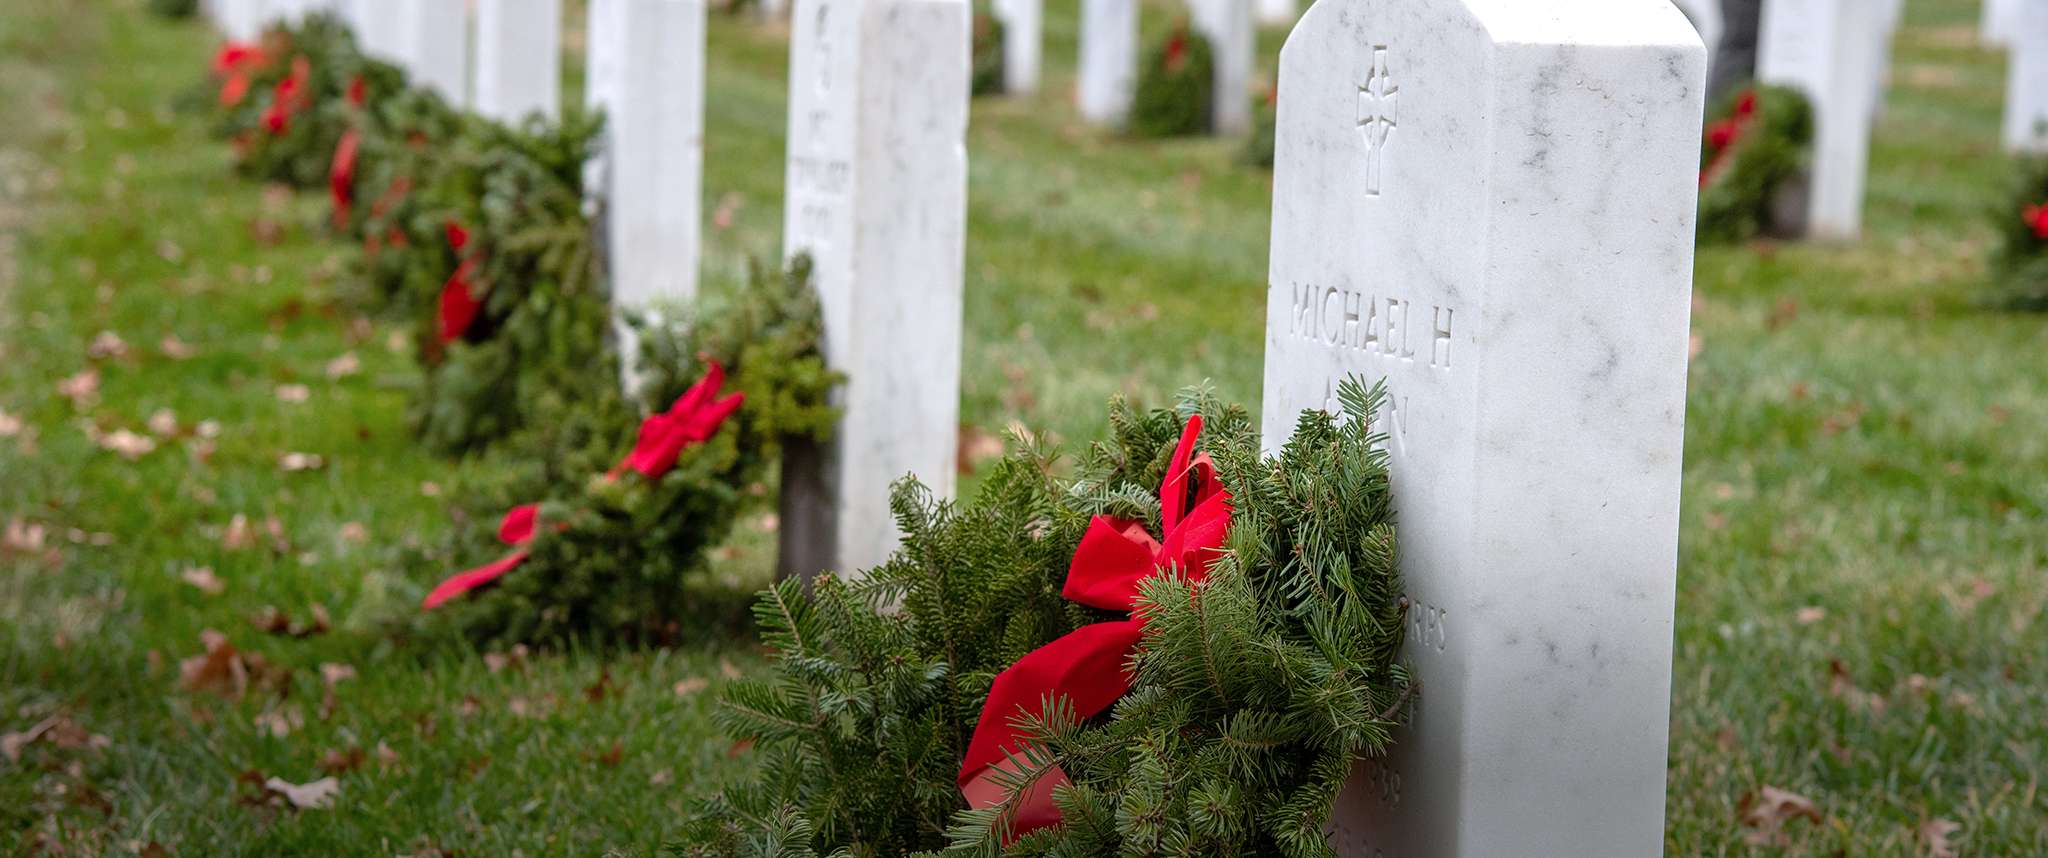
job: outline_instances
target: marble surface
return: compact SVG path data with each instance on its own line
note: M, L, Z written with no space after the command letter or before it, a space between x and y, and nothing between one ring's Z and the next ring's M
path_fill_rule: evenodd
M1380 427L1388 436L1409 618L1404 654L1422 688L1391 757L1362 765L1342 795L1328 833L1342 856L1644 856L1661 852L1697 173L1706 55L1693 26L1664 0L1319 0L1295 27L1281 54L1263 410L1264 443L1277 448L1305 408L1335 409L1335 384L1351 374L1390 388Z
M550 119L558 112L560 97L561 20L562 12L560 0L475 0L476 58L474 108L482 115L514 124L534 114Z
M1296 0L1255 0L1257 19L1259 23L1267 25L1290 25L1298 19L1299 9Z
M1708 52L1710 77L1725 27L1725 19L1720 0L1674 0L1675 4L1694 26Z
M2048 153L2048 2L2033 0L2023 5L2009 34L2010 53L2002 136L2006 150L2029 153Z
M617 61L594 86L603 92L608 117L605 233L612 299L619 306L645 307L664 303L689 304L697 292L701 230L701 188L707 7L704 0L612 0L605 44L616 46Z
M1223 134L1239 134L1251 129L1250 81L1256 59L1256 33L1251 6L1254 0L1188 0L1191 27L1211 41L1214 60L1213 123L1217 132Z
M464 0L406 0L395 5L399 10L395 27L396 51L414 83L439 93L452 106L466 109L470 103L468 81L471 53L468 3Z
M2013 34L2019 23L2019 16L2024 0L1983 0L1981 11L1980 38L1987 45L2004 46L2010 44Z
M1023 95L1037 92L1041 72L1043 0L997 0L994 4L995 14L1003 21L1004 67L1004 91L1009 94Z
M781 531L783 573L807 576L827 569L852 574L884 562L901 539L888 509L890 483L912 473L942 496L954 490L957 445L965 230L970 8L964 0L798 0L793 10L784 244L786 254L811 253L825 320L825 349L830 363L850 376L836 398L845 411L831 446L798 468L786 464Z
M1826 240L1852 240L1860 235L1872 121L1882 89L1883 44L1889 37L1889 14L1877 0L1764 0L1759 30L1757 77L1761 80L1793 87L1805 92L1814 105L1815 135L1806 230L1810 237Z
M1099 124L1120 128L1127 119L1133 96L1137 69L1139 8L1137 0L1082 0L1078 53L1076 98L1078 111L1086 120Z

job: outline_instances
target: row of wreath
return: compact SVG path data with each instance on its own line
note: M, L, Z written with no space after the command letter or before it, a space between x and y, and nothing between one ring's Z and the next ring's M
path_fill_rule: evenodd
M1070 462L1021 433L971 501L943 502L909 479L889 499L906 539L891 562L853 577L784 582L760 595L754 614L776 666L722 692L721 724L760 758L754 773L699 801L681 851L709 855L904 854L945 849L1016 854L1143 852L1329 854L1321 830L1354 762L1383 752L1414 686L1395 660L1404 626L1385 458L1370 430L1380 395L1351 381L1342 388L1343 416L1309 412L1278 457L1262 456L1248 413L1191 390L1170 410L1110 404L1110 434ZM490 641L658 643L691 615L709 553L767 493L760 490L787 441L826 442L835 417L826 396L838 381L819 355L819 317L803 260L778 275L762 271L668 324L639 323L641 398L618 394L619 361L582 181L602 120L574 113L513 127L456 111L389 65L363 56L339 20L319 15L218 51L207 101L244 174L328 194L332 234L355 245L360 301L412 325L423 378L412 414L422 443L454 455L491 448L507 463L460 493L466 507L508 509L492 535L471 527L411 559L423 571L502 541L499 560L444 579L396 630L412 636L452 630Z

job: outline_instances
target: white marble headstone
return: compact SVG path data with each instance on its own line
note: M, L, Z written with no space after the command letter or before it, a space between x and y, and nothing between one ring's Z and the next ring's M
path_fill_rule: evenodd
M261 22L264 12L260 0L215 0L215 23L227 38L239 41L253 40L261 35Z
M2041 0L2026 0L2010 33L2011 56L2009 61L2003 130L2004 145L2010 151L2035 153L2048 152L2048 3Z
M993 9L1003 25L1004 93L1017 95L1030 94L1037 90L1041 67L1043 0L996 0Z
M1793 87L1805 93L1813 104L1815 137L1806 225L1808 234L1819 239L1854 239L1860 234L1872 120L1883 82L1871 78L1879 73L1883 40L1888 39L1887 15L1881 3L1870 0L1764 0L1759 28L1756 75L1760 81Z
M558 111L560 96L561 0L476 0L476 56L475 109L482 115L507 122L517 122L534 113L552 119Z
M1284 444L1304 408L1336 409L1336 385L1351 374L1389 386L1382 430L1387 432L1409 616L1404 650L1421 692L1389 758L1362 766L1341 796L1328 831L1340 856L1400 857L1653 856L1661 853L1697 174L1706 56L1695 30L1670 3L1641 0L1318 0L1293 31L1281 54L1263 409L1265 445Z
M797 0L793 11L784 238L785 255L810 254L824 315L824 347L830 364L849 376L836 401L844 412L831 443L823 450L795 451L784 464L781 572L806 577L828 569L852 575L886 561L900 539L887 505L891 482L911 473L942 497L954 490L957 446L966 205L966 129L968 117L971 13L965 0Z
M2020 11L2024 0L1983 0L1980 36L1984 43L1996 46L2004 46L2010 44L2014 31L2018 27Z
M1710 74L1717 56L1724 29L1725 18L1720 0L1673 0L1694 26L1708 51L1709 67Z
M1139 5L1138 0L1081 0L1081 11L1076 94L1078 110L1085 119L1100 124L1120 127L1126 120L1132 102L1136 79Z
M1299 13L1296 0L1257 0L1257 16L1259 23L1269 25L1290 25L1296 21Z
M1209 40L1213 51L1214 83L1212 116L1216 132L1224 134L1234 134L1250 130L1252 118L1250 84L1256 52L1256 35L1251 6L1253 0L1189 0L1190 22L1193 29Z
M616 73L604 84L608 120L605 230L613 302L620 307L645 307L659 303L688 304L697 294L701 229L704 91L707 9L704 0L613 0L615 17L605 43L618 46ZM635 354L629 342L623 353Z
M401 26L407 0L354 0L356 8L355 31L359 46L366 56L396 65L409 71L411 66L401 52Z
M402 10L394 27L396 50L413 83L435 91L455 107L466 108L470 105L469 79L471 54L468 0L403 0L396 6Z

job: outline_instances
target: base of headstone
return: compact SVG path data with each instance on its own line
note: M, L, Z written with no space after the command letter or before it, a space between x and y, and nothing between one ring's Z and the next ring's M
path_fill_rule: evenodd
M777 580L797 578L809 585L821 572L834 571L837 525L833 500L838 495L831 484L830 445L807 439L784 440L779 505Z

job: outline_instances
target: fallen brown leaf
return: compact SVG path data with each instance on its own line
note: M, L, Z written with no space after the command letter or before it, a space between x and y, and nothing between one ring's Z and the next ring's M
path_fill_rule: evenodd
M288 737L304 725L303 712L296 706L279 706L267 710L254 717L253 722L260 730L280 739Z
M354 745L345 750L328 750L323 754L318 766L324 772L331 775L343 774L359 768L365 761L366 755L362 748Z
M310 390L305 384L279 384L274 391L276 399L282 402L292 404L306 403L310 397Z
M264 781L265 789L283 798L293 807L299 809L324 809L332 806L339 791L339 781L331 775L305 784L293 784L275 776Z
M156 441L150 437L122 428L94 438L95 443L101 448L117 454L126 461L135 462L156 449Z
M58 394L70 400L74 408L83 409L88 407L96 400L100 384L100 372L95 368L88 368L58 382L56 389Z
M1800 607L1796 613L1796 621L1802 625L1810 625L1825 619L1827 612L1824 607L1816 606Z
M584 688L583 693L588 701L595 703L604 701L608 697L614 697L619 696L620 692L613 683L608 668L602 668L599 678L592 684Z
M1829 695L1844 701L1850 708L1861 711L1865 710L1881 715L1887 706L1884 697L1874 692L1867 692L1856 686L1846 665L1838 659L1831 659L1829 666Z
M164 357L174 360L186 360L196 356L196 349L173 334L167 334L159 341L158 350Z
M43 551L46 543L47 530L43 524L27 521L18 516L11 517L0 536L0 550L10 553L31 554Z
M8 414L5 410L0 410L0 438L11 438L20 434L24 426L22 418Z
M96 360L117 359L125 357L128 352L128 347L124 340L114 331L100 331L88 345L87 354L90 359Z
M672 689L678 697L686 697L691 696L705 689L709 684L709 680L702 677L690 677L677 681Z
M279 459L279 468L283 471L288 473L318 470L324 467L325 461L320 455L300 452L289 452L282 455Z
M486 666L490 673L497 673L509 668L523 673L529 650L525 644L516 644L509 650L505 652L486 652L483 657Z
M210 567L195 567L184 571L180 576L184 581L207 595L219 595L225 591L225 584L214 572Z
M214 630L207 630L200 633L205 652L180 660L180 684L185 690L211 692L228 699L241 699L251 689L267 687L274 689L283 688L289 681L289 669L272 666L258 654L243 654L230 643L226 636Z
M369 535L366 526L360 522L345 522L338 530L337 535L344 542L359 544L367 541Z
M347 352L327 362L325 366L325 375L330 380L337 380L357 374L360 370L361 366L360 360L354 352Z
M180 432L181 427L174 411L167 408L154 411L147 421L146 425L151 432L159 436L168 437L176 435Z
M23 731L0 734L0 756L5 756L9 762L17 762L27 747L38 742L65 750L86 749L102 749L112 744L107 737L89 732L68 717L60 714L48 717Z
M1783 827L1792 820L1802 818L1814 825L1822 825L1824 818L1813 801L1801 795L1766 784L1755 794L1745 794L1739 803L1738 812L1743 826L1753 829L1745 835L1745 842L1760 846L1785 846L1791 843Z
M387 743L380 741L375 751L375 755L381 767L387 769L395 767L401 762L401 757L396 751L389 747Z
M1919 826L1917 833L1926 850L1927 858L1959 858L1960 852L1951 840L1963 827L1957 822L1946 819L1937 818L1928 820Z

